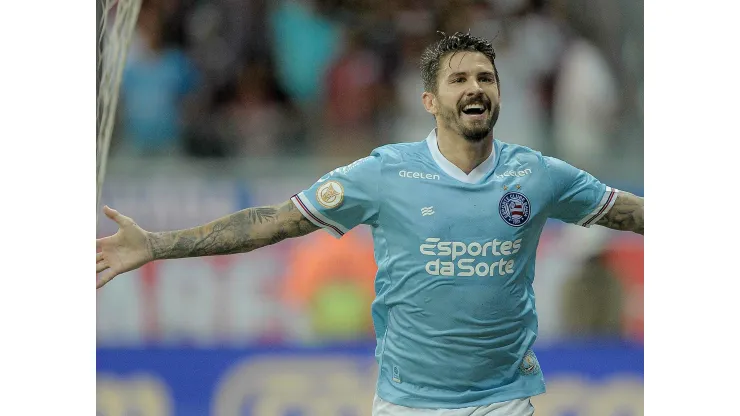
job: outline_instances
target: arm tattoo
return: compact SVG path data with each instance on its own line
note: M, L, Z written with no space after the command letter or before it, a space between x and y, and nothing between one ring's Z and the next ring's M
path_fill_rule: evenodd
M248 252L264 246L277 243L285 239L305 235L319 228L304 217L290 200L278 206L250 208L229 215L202 226L184 230L148 234L148 246L152 260L232 254Z
M261 223L267 222L275 218L276 209L272 207L259 207L245 210L248 216L251 223Z
M611 208L596 224L604 226L612 229L630 231L644 235L644 198L636 196L631 193L620 191L614 204Z

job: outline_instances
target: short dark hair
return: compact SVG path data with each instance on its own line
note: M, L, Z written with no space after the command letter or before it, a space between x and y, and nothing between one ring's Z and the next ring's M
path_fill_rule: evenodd
M494 68L495 77L497 85L499 84L499 75L494 62L496 56L492 43L488 40L470 35L470 33L465 34L457 32L449 36L442 32L437 32L444 37L427 47L422 54L420 66L424 90L430 92L437 93L438 82L437 78L439 73L442 58L449 53L455 53L461 51L466 51L479 52L485 55L490 61Z

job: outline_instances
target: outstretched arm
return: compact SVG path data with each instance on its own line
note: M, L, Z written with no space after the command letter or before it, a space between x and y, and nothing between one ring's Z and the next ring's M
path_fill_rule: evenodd
M148 233L147 246L152 260L231 254L248 252L267 245L274 244L288 238L302 236L319 229L304 217L290 200L279 205L245 209L224 217L202 226L179 231Z
M293 237L305 235L319 228L305 218L290 200L279 205L244 209L201 226L183 230L151 233L142 229L131 219L108 207L104 207L105 214L119 225L119 231L114 235L96 240L97 251L96 258L96 273L105 272L97 281L97 288L101 287L118 275L137 268L153 260L220 255L248 252Z
M596 223L596 224L613 229L627 231L632 231L639 234L644 235L644 198L636 196L628 192L620 191L614 204L608 212L600 219Z

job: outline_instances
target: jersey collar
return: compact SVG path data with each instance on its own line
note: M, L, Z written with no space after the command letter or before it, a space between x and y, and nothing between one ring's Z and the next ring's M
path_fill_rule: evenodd
M467 174L443 156L439 150L437 141L436 128L430 132L426 140L427 144L432 157L441 170L453 178L462 182L471 184L478 183L494 167L496 155L496 146L495 139L490 156L468 174Z

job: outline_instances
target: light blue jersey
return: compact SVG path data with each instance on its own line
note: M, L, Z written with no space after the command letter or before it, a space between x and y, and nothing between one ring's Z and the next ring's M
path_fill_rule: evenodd
M376 357L380 369L376 393L384 400L402 406L420 408L452 408L480 406L544 393L544 379L532 348L538 329L533 289L536 249L546 219L553 218L588 227L605 214L615 201L617 192L587 173L557 159L544 156L528 148L495 140L492 156L467 175L439 153L435 130L422 142L387 145L374 150L371 155L323 176L310 188L291 198L306 217L338 238L360 223L371 226L378 269L375 281L376 298L371 307L377 340Z

